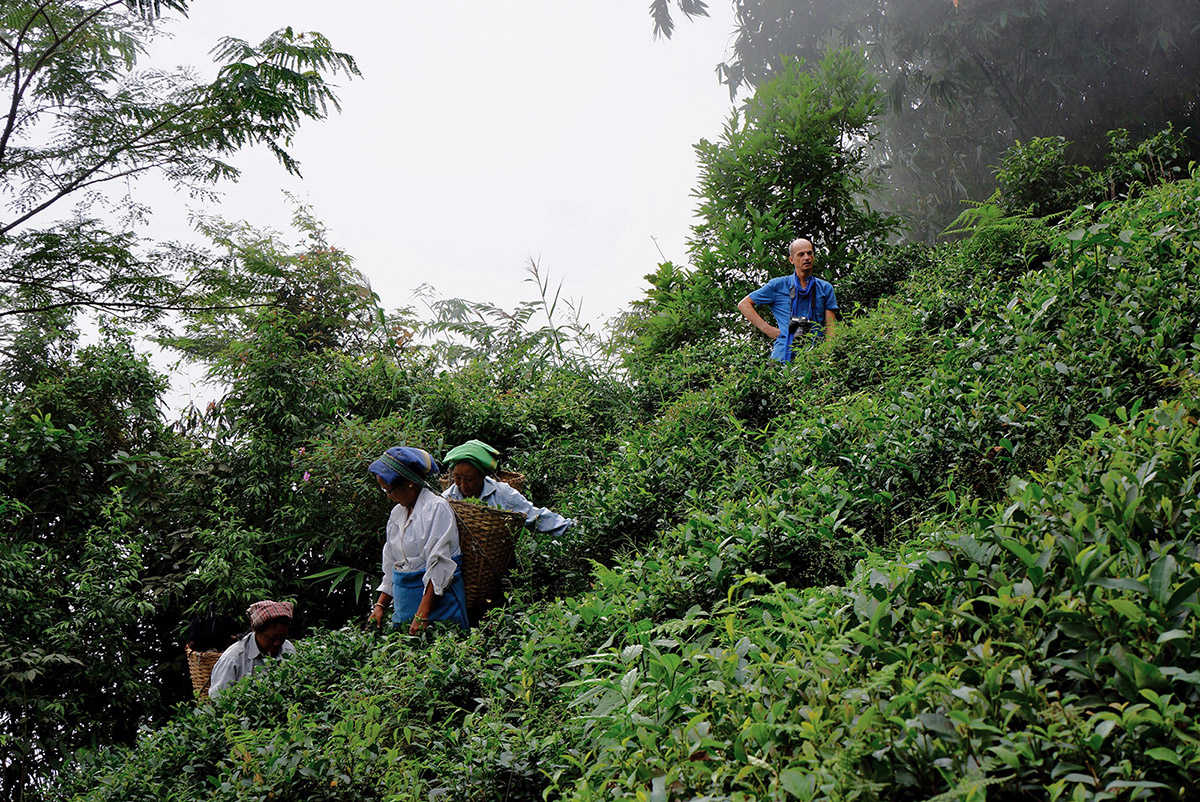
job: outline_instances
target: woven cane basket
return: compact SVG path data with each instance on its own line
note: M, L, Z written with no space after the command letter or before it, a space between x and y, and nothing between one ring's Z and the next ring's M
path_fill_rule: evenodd
M515 533L524 523L525 516L519 513L451 499L449 502L457 517L463 558L463 574L468 610L476 610L487 607L501 599L502 595L501 581L506 571L514 549Z
M524 494L525 478L522 473L509 471L498 471L494 476L495 480L503 482L509 485L519 493ZM440 478L443 489L449 488L454 482L449 474L443 474Z
M495 476L496 480L506 483L519 493L524 494L525 478L522 473L509 471L498 471Z
M223 652L218 650L202 651L194 651L190 642L185 647L190 675L194 691L198 694L197 700L202 701L208 698L208 690L213 669Z

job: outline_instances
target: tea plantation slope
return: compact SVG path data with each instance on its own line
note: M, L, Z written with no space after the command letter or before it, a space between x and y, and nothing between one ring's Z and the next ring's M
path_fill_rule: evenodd
M594 591L485 626L462 645L448 638L426 646L342 631L311 638L299 656L254 683L243 683L212 707L182 712L175 722L72 779L80 799L391 799L464 798L673 798L924 799L954 788L966 799L1001 798L1104 798L1105 788L1126 798L1186 798L1197 762L1200 673L1195 648L1200 580L1194 537L1200 510L1199 387L1187 403L1174 403L1101 427L1073 456L1063 456L1031 481L1015 481L1010 498L990 509L971 502L924 525L920 537L891 559L870 558L844 588L795 590L751 577L736 586L729 600L653 627L642 615L641 578L628 571L600 570Z
M465 640L425 644L346 631L308 637L296 659L198 711L186 710L131 750L113 750L57 779L56 799L485 799L598 798L1005 799L1185 798L1195 767L1198 668L1195 664L1197 465L1197 184L1186 181L1047 234L1051 265L1016 278L993 280L959 260L987 234L948 254L942 266L965 280L939 287L937 271L912 277L857 330L906 330L919 345L886 344L899 364L873 375L856 362L870 345L857 334L807 356L795 371L759 374L775 390L760 418L753 388L732 375L675 396L652 425L634 428L598 490L572 508L619 519L625 499L661 464L635 462L656 447L674 473L655 521L624 544L638 547L594 572L591 590L496 617ZM679 459L672 442L700 422L706 439ZM840 392L841 375L859 375L855 390ZM802 588L850 574L844 585Z
M1195 646L1200 575L1195 535L1200 519L1199 387L1193 385L1189 399L1100 427L1077 454L1058 458L1042 475L1014 482L1008 500L989 509L970 501L923 524L919 536L892 558L867 558L844 588L796 590L753 577L734 586L727 601L629 636L579 662L577 722L587 745L583 776L569 790L569 799L650 798L657 787L666 798L926 799L944 792L961 799L1189 798L1199 759L1200 659ZM621 578L601 580L619 590Z
M608 563L614 550L643 548L667 534L670 549L691 568L676 580L677 593L663 600L663 616L679 615L694 603L711 604L741 572L754 571L797 586L841 581L854 561L871 549L903 541L926 515L945 508L945 491L996 500L1012 478L1040 468L1058 451L1094 429L1089 415L1152 404L1177 392L1179 375L1195 368L1200 299L1196 241L1200 239L1196 182L1160 187L1145 197L1054 228L1034 221L1003 221L944 253L936 268L915 273L869 315L845 330L834 345L804 354L792 371L738 359L723 376L715 366L698 378L703 359L668 365L650 378L660 391L678 374L700 389L664 390L670 400L653 420L630 433L607 466L571 500L572 513L585 527L569 544L547 544L546 556L567 551ZM1017 274L1014 253L1037 259Z

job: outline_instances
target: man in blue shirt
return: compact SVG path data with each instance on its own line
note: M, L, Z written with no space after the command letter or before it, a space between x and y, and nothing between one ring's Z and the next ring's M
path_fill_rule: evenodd
M790 244L788 261L794 266L794 274L775 278L740 301L737 308L755 327L774 341L771 357L785 363L790 362L795 349L833 337L836 319L837 300L831 283L812 276L814 251L812 241L799 237ZM755 309L756 304L770 305L777 325L768 324Z

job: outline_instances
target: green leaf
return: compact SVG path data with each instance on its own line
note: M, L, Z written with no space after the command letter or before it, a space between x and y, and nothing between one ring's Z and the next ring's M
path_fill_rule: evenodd
M1100 577L1087 582L1087 586L1094 586L1113 589L1127 590L1143 594L1149 594L1149 589L1146 584L1134 579L1124 578Z
M786 769L779 773L779 786L790 795L803 800L810 800L814 798L816 791L816 779L813 774L795 769Z
M1107 601L1110 607L1135 624L1142 624L1145 620L1145 613L1138 605L1130 601L1123 599L1114 599Z
M1182 638L1189 638L1192 636L1188 632L1178 629L1173 629L1161 633L1156 640L1156 643L1161 644Z
M1160 761L1167 762L1180 767L1183 763L1175 751L1165 747L1155 747L1150 749L1146 750L1145 754L1150 757Z
M1128 788L1149 789L1164 788L1164 789L1172 787L1162 783L1150 781L1142 781L1114 780L1105 785L1105 790Z
M1167 684L1166 678L1158 667L1131 654L1130 661L1134 670L1134 679L1139 689L1163 689Z
M1027 548L1018 542L1009 538L1005 538L1000 541L1000 545L1008 550L1018 557L1027 568L1036 564L1036 559Z
M1173 615L1200 590L1200 577L1193 577L1175 590L1165 605L1165 611L1168 616Z
M620 684L621 692L627 700L632 697L633 690L636 685L640 675L639 669L635 666L625 673L621 680Z
M1157 559L1151 569L1149 580L1149 588L1152 598L1161 602L1166 602L1171 592L1171 584L1175 575L1177 563L1173 555L1166 554Z
M937 713L922 713L917 715L917 719L921 722L925 729L952 740L958 740L960 736L952 721L944 715Z

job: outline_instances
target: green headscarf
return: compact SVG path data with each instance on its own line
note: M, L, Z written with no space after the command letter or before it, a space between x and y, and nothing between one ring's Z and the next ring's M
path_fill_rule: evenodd
M477 439L472 439L452 449L446 456L445 461L448 468L459 462L467 462L471 464L484 474L491 474L497 469L499 452L491 446Z

